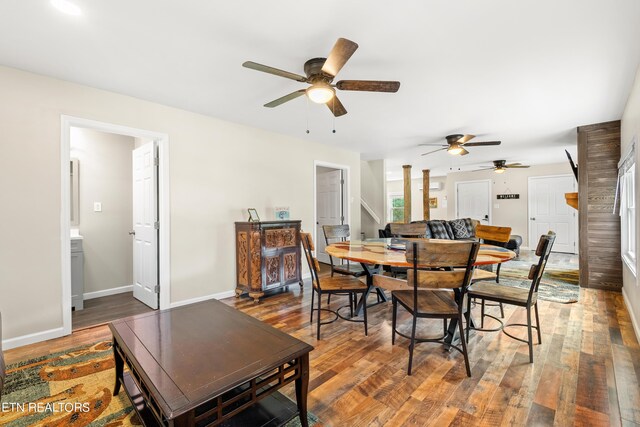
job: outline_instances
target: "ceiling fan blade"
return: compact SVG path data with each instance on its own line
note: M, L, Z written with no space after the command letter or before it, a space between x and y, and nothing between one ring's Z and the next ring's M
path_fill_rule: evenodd
M512 164L510 165L506 165L503 167L508 168L528 168L531 166L526 165Z
M479 171L492 170L496 168L493 167L484 167L486 168L482 168L474 170L472 171L476 172L474 171Z
M358 48L358 44L347 39L339 38L333 47L322 68L323 72L335 77L341 69L357 49Z
M356 91L387 92L393 93L397 92L400 86L400 82L396 81L378 81L356 80L342 80L337 83L336 87L341 90Z
M464 145L465 147L476 146L494 146L501 145L501 141L487 141L485 142L479 142L465 143Z
M457 142L461 144L465 144L468 141L476 137L475 135L467 134L466 134L456 141Z
M275 100L268 103L263 106L265 107L272 108L294 99L305 94L306 89L303 89L296 91Z
M421 144L418 144L418 146L429 146L444 147L448 147L448 144L436 143L425 143Z
M307 78L303 76L293 73L282 70L272 67L260 64L251 61L247 61L242 64L243 67L283 77L287 78L301 82L306 82Z
M459 155L463 156L469 154L469 153L470 152L465 149L461 147L462 148L462 152Z
M328 107L332 112L335 117L338 117L347 114L347 112L345 108L338 98L338 97L334 95L334 97L326 103Z
M444 147L436 150L421 154L421 156L423 156L438 152L444 150L445 150L449 147L447 146L448 147Z

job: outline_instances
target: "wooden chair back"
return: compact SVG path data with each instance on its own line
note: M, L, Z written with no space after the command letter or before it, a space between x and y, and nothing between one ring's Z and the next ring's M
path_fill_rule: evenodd
M350 237L350 228L348 224L343 224L339 225L325 225L322 227L326 243L329 244L329 240L338 239L336 240L344 241Z
M427 234L427 223L414 223L408 224L394 223L390 223L390 231L393 237L403 237L412 238L425 237Z
M311 234L312 233L302 232L300 234L301 238L301 242L303 249L309 268L312 280L312 283L316 283L319 288L320 285L319 278L319 274L320 268L318 260L313 256L313 252L315 248Z
M529 301L531 301L533 294L538 292L538 289L549 257L556 237L555 232L549 231L546 235L542 235L539 240L535 254L540 257L537 264L531 265L528 278L532 280L529 295Z
M342 241L347 240L350 236L350 228L348 224L342 224L340 225L325 225L322 227L324 236L325 242L327 246L332 243L333 240ZM333 272L334 267L334 263L333 256L329 255L330 264Z
M478 224L476 227L476 237L480 239L485 243L494 244L498 246L505 246L509 242L512 229L509 227L493 226Z
M407 241L406 260L413 265L407 272L407 283L417 292L418 288L455 289L468 287L472 276L473 268L478 252L480 244L476 242L462 241L439 241L412 239Z

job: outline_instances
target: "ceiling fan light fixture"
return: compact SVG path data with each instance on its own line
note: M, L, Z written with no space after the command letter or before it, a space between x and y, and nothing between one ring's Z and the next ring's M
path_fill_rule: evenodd
M451 144L450 146L447 150L449 154L454 155L458 155L462 153L463 149L459 144L455 143L456 144Z
M335 95L335 90L329 85L325 83L316 83L309 87L306 91L307 96L312 102L320 104L325 104L332 99Z
M494 171L495 173L500 174L504 173L506 170L505 168L501 167L497 167Z

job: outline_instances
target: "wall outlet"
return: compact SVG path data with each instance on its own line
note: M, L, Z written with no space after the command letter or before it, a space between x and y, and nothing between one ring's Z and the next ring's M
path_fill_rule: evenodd
M102 211L102 207L101 202L94 202L94 212L100 212Z

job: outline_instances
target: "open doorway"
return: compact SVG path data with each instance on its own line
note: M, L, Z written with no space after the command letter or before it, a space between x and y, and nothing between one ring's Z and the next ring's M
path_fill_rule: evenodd
M350 224L350 218L348 208L349 168L348 166L319 162L316 161L314 165L314 180L315 228L316 256L319 261L328 264L330 261L328 256L325 252L325 242L322 227L327 225Z
M62 238L63 244L63 320L65 333L159 308L169 308L168 255L168 160L163 157L168 155L166 135L63 116L62 149L63 202Z

